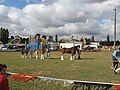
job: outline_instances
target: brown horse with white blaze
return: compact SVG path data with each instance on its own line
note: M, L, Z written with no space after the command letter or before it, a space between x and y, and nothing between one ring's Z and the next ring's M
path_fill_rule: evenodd
M75 46L70 48L60 48L62 49L58 50L62 52L61 59L62 60L64 60L63 55L66 53L71 54L70 60L73 60L74 59L74 55L75 55L77 51L78 57L79 60L80 58L81 49L80 51L80 45Z

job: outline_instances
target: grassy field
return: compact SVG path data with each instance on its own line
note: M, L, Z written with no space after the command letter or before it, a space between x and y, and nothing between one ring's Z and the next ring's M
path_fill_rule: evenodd
M48 77L52 77L56 78L74 80L79 80L84 81L82 80L89 81L97 82L114 83L120 83L120 75L115 75L113 71L111 69L110 71L111 63L112 63L111 56L112 52L82 52L81 58L83 59L79 60L69 60L70 55L64 55L65 60L61 61L60 58L60 53L58 52L53 52L52 54L52 58L54 58L49 60L47 59L43 60L32 58L34 59L21 59L20 56L21 55L20 52L0 52L0 63L7 64L8 67L10 72L14 72L18 73L34 75L40 75ZM52 82L51 83L45 82L47 81L36 80L32 82L25 83L17 82L13 82L9 79L10 90L71 90L71 86L64 87L59 84L55 85L57 84Z

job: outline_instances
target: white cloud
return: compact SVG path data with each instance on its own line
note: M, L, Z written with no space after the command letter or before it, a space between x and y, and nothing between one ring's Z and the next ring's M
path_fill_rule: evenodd
M113 39L113 21L114 13L113 8L117 8L117 10L119 10L120 4L120 0L74 0L43 0L41 1L45 3L39 4L32 4L26 5L23 9L19 9L12 7L7 7L3 5L0 5L0 25L9 29L11 33L12 33L15 35L20 35L24 36L28 35L34 35L37 33L45 33L48 35L53 35L57 34L62 37L63 36L77 35L87 37L91 37L93 34L98 40L103 39L109 34ZM117 20L118 18L117 25L117 29L120 29L120 20L119 15L120 17L120 11L118 11L117 14ZM120 36L118 35L117 34L117 38L120 39ZM116 32L120 33L119 31Z

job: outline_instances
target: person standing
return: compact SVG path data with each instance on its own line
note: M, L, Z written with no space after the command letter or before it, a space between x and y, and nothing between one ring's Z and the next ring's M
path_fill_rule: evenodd
M112 67L114 70L115 74L116 74L115 70L118 69L119 60L120 56L120 46L118 49L114 50L112 56L112 60L113 64Z
M8 80L6 74L6 70L2 67L2 63L0 66L0 90L9 90Z
M81 36L80 41L82 45L82 49L83 49L86 43L86 40L82 37Z

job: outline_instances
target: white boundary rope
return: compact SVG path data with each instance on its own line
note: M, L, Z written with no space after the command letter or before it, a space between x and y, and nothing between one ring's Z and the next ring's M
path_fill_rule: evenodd
M49 77L39 76L35 76L42 81L45 81L50 83L53 82L58 84L62 84L63 86L63 87L71 85L73 85L72 90L77 90L77 88L81 88L82 86L83 90L86 88L89 90L94 90L92 89L99 90L108 90L112 87L114 86L114 88L116 87L115 86L119 87L119 90L120 90L120 84L109 83L99 82L84 81L74 80L61 79ZM20 75L18 74L20 73L15 73L7 72L7 74L12 75ZM25 76L26 77L33 77L34 79L34 76L30 75L29 75L19 74ZM20 79L22 79L21 77ZM115 89L113 89L115 90L117 89Z
M73 82L84 83L97 84L111 85L114 85L114 83L110 83L98 82L85 81L73 80L61 79L49 77L39 76L36 77L44 81L47 80L59 81L64 82L71 84L75 83ZM12 75L13 74L18 74L20 73L15 73L7 72L7 73ZM29 75L25 75L28 77L29 77ZM116 83L116 85L117 85L117 84Z

